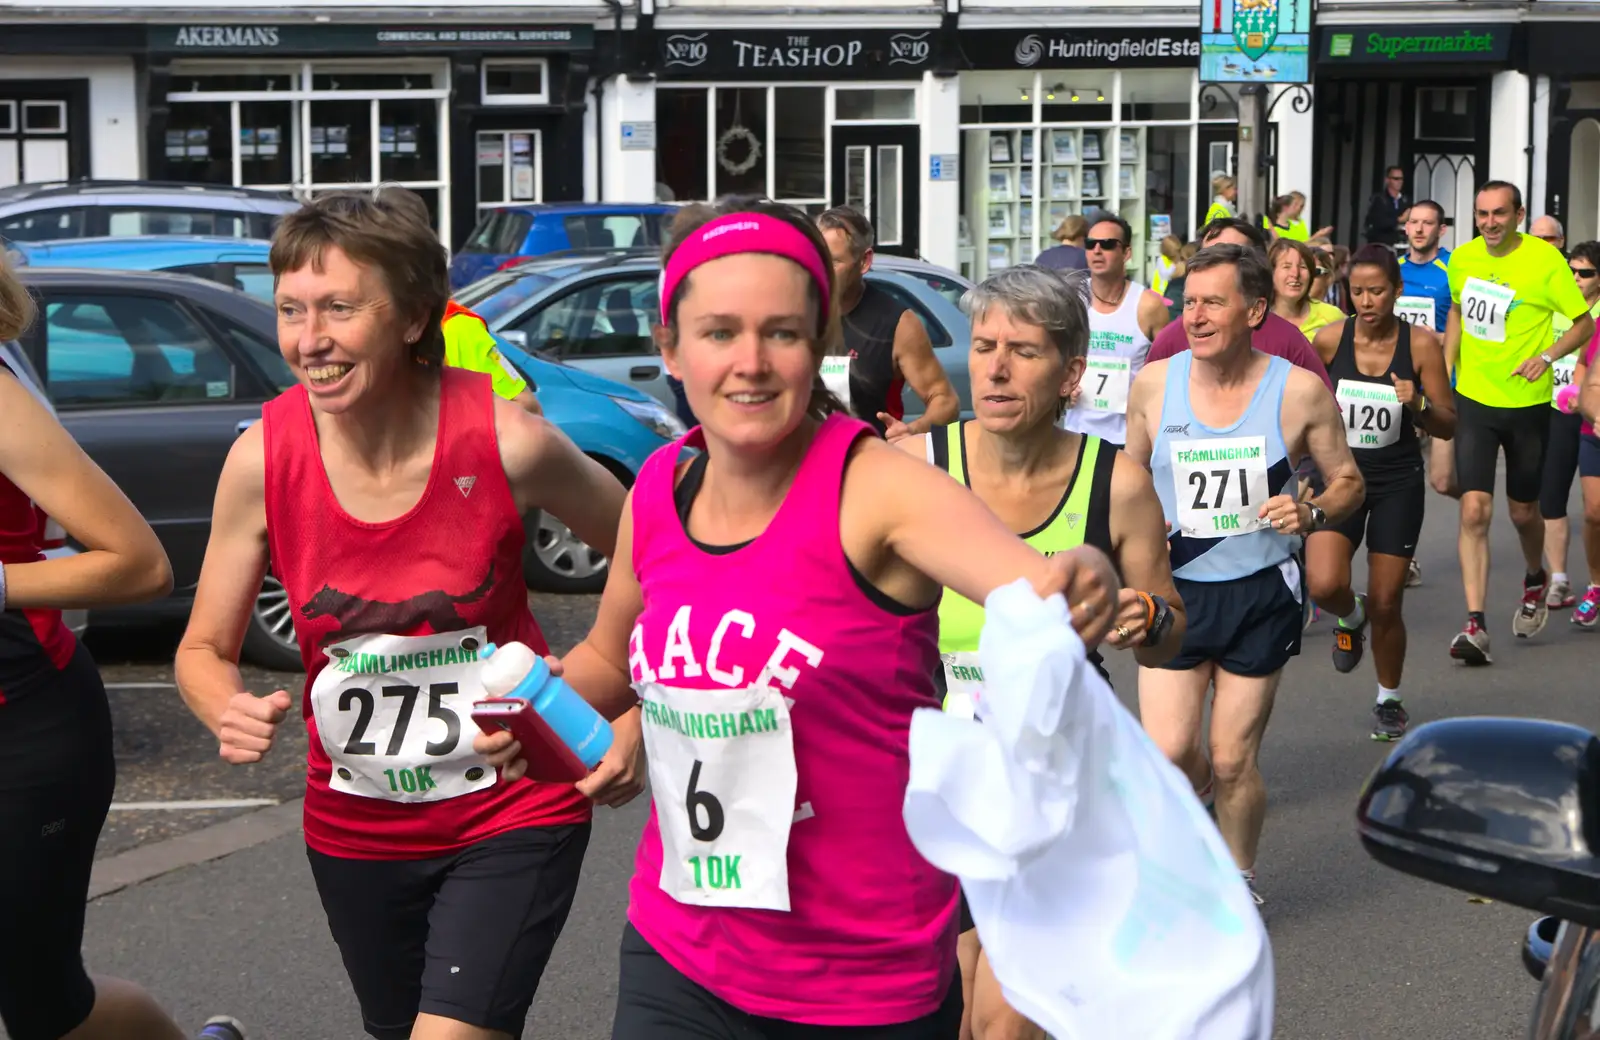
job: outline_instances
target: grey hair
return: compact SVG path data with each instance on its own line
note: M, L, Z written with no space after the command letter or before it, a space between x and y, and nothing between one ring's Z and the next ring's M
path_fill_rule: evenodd
M972 321L980 321L992 307L1000 307L1015 321L1039 326L1047 332L1051 342L1067 360L1086 356L1089 336L1088 295L1088 276L1086 271L1060 272L1034 264L1023 264L1000 270L966 292L961 301L961 308Z

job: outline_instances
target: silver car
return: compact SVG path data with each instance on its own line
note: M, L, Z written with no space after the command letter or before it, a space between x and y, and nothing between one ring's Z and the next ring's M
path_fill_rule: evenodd
M676 404L650 333L659 316L659 261L652 253L618 252L545 258L492 275L456 293L457 302L483 316L491 330L514 344L644 391L671 408ZM957 394L962 417L972 417L968 368L970 324L956 303L971 284L953 272L921 261L879 256L867 276L869 283L891 294L919 317ZM922 400L907 386L902 400L908 419L923 413Z

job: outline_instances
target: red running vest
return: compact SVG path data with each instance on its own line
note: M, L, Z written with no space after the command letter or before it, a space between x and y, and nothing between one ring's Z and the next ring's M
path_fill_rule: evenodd
M524 779L432 803L397 803L330 790L331 760L319 737L310 699L312 686L328 659L322 647L361 634L412 636L484 626L493 643L522 642L543 654L548 647L528 607L521 565L525 535L498 448L491 381L486 375L444 367L436 449L428 484L417 504L407 514L386 523L366 523L349 516L338 503L327 478L306 390L298 385L264 407L266 517L272 570L287 590L307 677L301 709L310 735L304 825L307 844L323 854L361 859L409 859L441 855L519 827L586 822L591 804L573 786L537 783ZM463 717L461 740L470 739L477 727Z
M0 705L39 692L47 693L74 656L77 641L63 621L59 609L9 609L0 613ZM42 551L46 519L30 498L8 479L0 475L0 564L23 564L45 559ZM0 378L16 378L9 368L0 362Z

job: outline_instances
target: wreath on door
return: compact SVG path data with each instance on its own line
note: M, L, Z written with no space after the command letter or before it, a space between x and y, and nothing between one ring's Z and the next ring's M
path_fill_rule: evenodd
M758 164L762 156L762 147L760 141L753 132L744 126L737 123L729 127L719 139L717 145L717 157L719 166L731 175L741 175L747 173ZM742 141L744 157L736 161L729 156Z
M742 175L753 169L762 159L762 144L754 133L742 123L742 97L736 92L734 114L729 128L718 138L716 150L718 165L730 175ZM736 160L730 156L742 145L744 157Z

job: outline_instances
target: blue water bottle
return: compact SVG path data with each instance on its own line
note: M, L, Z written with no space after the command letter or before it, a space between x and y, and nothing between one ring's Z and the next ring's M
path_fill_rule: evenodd
M519 699L528 701L551 732L586 769L592 770L612 747L613 735L611 725L561 678L553 676L546 662L530 648L518 641L503 646L487 645L483 651L485 659L481 678L488 696L496 698Z

